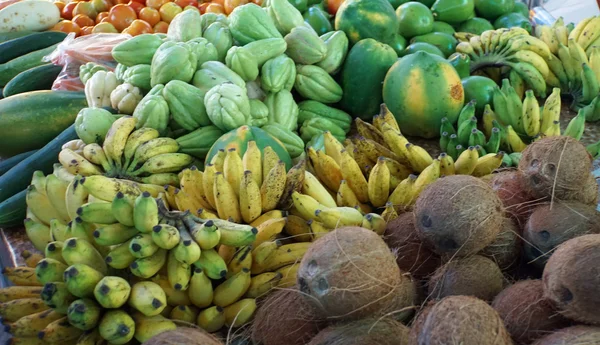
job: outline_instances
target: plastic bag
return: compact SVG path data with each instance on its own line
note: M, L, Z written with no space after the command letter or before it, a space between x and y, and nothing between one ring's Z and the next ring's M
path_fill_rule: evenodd
M79 72L80 66L89 62L93 62L113 71L117 64L112 57L112 51L113 47L122 42L131 38L133 36L126 34L118 34L102 33L83 36L76 38L74 33L70 33L52 54L48 55L45 60L64 67L52 86L52 90L57 91L84 91L84 85L79 78Z

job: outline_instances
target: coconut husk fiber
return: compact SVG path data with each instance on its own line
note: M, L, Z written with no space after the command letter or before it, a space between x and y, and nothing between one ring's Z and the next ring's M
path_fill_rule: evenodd
M454 344L467 345L512 345L513 343L502 321L496 311L484 301L474 297L464 296L450 296L441 300L424 313L421 313L419 319L415 321L415 325L411 331L411 339L417 341L410 344L427 345L450 345Z
M577 202L563 202L557 201L552 203L546 203L537 207L530 217L524 228L523 234L525 241L525 252L527 259L538 267L543 268L555 248L562 243L568 240L582 235L600 233L600 212L596 211L596 207Z
M190 345L223 345L225 344L212 335L203 330L196 328L181 327L174 330L161 333L155 336L141 345L183 345L181 344Z
M501 232L499 233L494 241L480 252L479 254L488 258L495 262L502 271L508 270L514 267L518 262L521 256L522 242L520 235L520 231L515 222L512 218L505 218L503 224Z
M429 185L418 197L414 211L416 228L419 237L432 251L444 257L460 256L464 257L477 253L493 242L501 230L504 217L504 209L501 201L486 182L474 177L466 175L454 175L442 178Z
M530 214L538 203L532 195L528 191L524 174L517 169L506 169L493 174L489 183L502 202L505 209L506 214L515 220L520 228L525 224Z
M503 289L503 275L497 264L490 259L479 255L475 255L467 258L454 259L438 268L429 281L428 288L430 297L440 299L449 296L458 295L473 296L483 300L490 301Z
M307 345L408 345L408 338L410 329L401 323L389 318L372 318L370 319L364 319L347 323L332 325L323 330L314 338Z
M388 223L384 236L384 240L396 255L396 261L401 270L405 272L410 272L413 277L420 279L427 277L433 273L441 263L441 258L426 247L417 234L414 222L414 214L411 212L402 214L397 218Z
M391 311L411 307L415 298L414 296L398 296L399 293L414 290L402 286L415 287L409 276L402 274L391 251L381 237L370 230L358 227L343 227L335 230L325 235L313 243L302 259L298 273L298 285L307 301L315 307L319 315L333 321L349 321L377 315L383 315Z
M555 303L560 313L566 317L583 323L600 325L600 297L598 293L600 285L600 277L598 266L600 259L600 234L592 234L578 237L567 241L559 246L549 259L543 272L544 296Z
M533 341L555 330L568 326L570 322L556 311L556 307L553 302L543 296L543 284L541 280L521 280L503 290L492 302L492 306L498 313L502 319L509 333L517 344L529 344Z
M600 344L600 327L578 325L565 328L539 339L531 345L595 345Z

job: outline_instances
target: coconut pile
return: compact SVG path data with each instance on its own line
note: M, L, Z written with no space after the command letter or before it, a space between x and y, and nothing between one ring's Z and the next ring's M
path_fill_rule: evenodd
M591 172L592 161L584 146L569 137L552 137L536 141L524 151L518 169L501 171L485 178L460 175L443 177L430 185L421 193L413 209L388 222L384 237L361 227L341 227L316 240L301 261L295 288L274 291L261 300L253 321L240 344L271 345L583 345L600 344L600 213L596 209L599 191ZM200 343L197 336L189 344L214 344L214 338ZM164 341L152 345L174 343L166 337Z

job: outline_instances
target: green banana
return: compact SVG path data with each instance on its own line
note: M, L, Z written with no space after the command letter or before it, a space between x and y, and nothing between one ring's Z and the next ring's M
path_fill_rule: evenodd
M460 144L467 145L469 141L469 139L473 130L477 128L477 118L474 116L469 119L470 120L465 121L459 126L458 131L458 140Z
M62 262L52 259L48 258L44 258L38 262L35 268L35 271L37 279L41 284L44 284L52 282L63 282L63 275L68 266Z
M63 278L69 292L75 296L80 298L93 297L95 286L105 277L102 273L84 264L74 264L66 269L64 273L64 278Z
M206 308L212 304L213 296L213 289L212 282L208 276L205 273L203 269L194 265L193 269L194 272L190 280L188 291L189 297L193 305L200 308Z
M148 257L152 255L157 252L160 248L154 242L151 235L146 233L142 233L133 237L129 245L130 252L135 258L139 259Z
M213 219L214 224L219 230L221 234L220 244L236 247L246 246L254 242L258 230L250 225L238 224L231 222L219 219Z
M500 122L505 125L511 124L511 111L508 105L508 100L505 94L501 90L500 88L495 87L492 94L493 100L493 105L495 114Z
M52 219L50 222L50 229L51 239L54 241L58 241L62 242L66 241L69 237L69 228L68 226L57 219Z
M94 241L98 244L104 246L108 246L117 245L127 241L137 234L138 230L134 227L127 226L123 224L119 223L114 223L116 224L106 225L96 229L93 233Z
M124 243L119 245L112 248L105 258L105 262L111 267L117 269L124 269L129 267L136 259L131 253L129 247L133 239L131 239Z
M127 280L120 277L112 276L106 276L98 282L94 289L94 296L97 302L103 307L109 309L119 308L127 302L131 291L131 287Z
M154 254L148 257L136 260L130 265L130 269L133 274L138 277L143 278L149 278L155 275L162 268L166 261L167 251L161 248L157 250Z
M587 104L591 102L600 92L600 86L594 71L587 63L583 63L581 72L582 88L582 93L583 95L582 102Z
M519 62L517 63L508 63L508 66L515 70L524 81L528 87L528 88L533 90L536 95L540 97L545 97L546 93L546 82L543 76L538 69L531 64L526 62Z
M154 226L158 225L158 206L155 199L151 195L149 192L145 192L136 198L135 202L133 215L134 223L135 227L141 232L146 233L150 233Z
M157 246L161 248L169 250L175 248L179 244L180 240L180 235L179 231L176 227L166 224L160 224L153 227L152 239Z
M155 316L160 314L165 308L167 304L167 300L166 295L162 288L156 283L149 281L142 281L144 282L139 282L132 286L128 304L133 308L137 310L146 316Z
M523 106L522 101L510 83L509 79L502 79L502 91L506 96L508 103L507 103L509 111L510 117L510 122L509 122L518 133L524 133L523 118L522 120Z
M462 109L459 115L457 123L457 127L460 128L461 124L471 119L475 116L475 112L476 100L474 99L470 101L462 108Z
M94 300L88 299L80 299L71 303L67 311L67 316L70 324L79 329L86 331L94 329L99 323L102 312L101 308Z
M569 123L563 134L565 136L569 136L579 141L583 135L585 128L585 123L586 119L584 110L582 109L578 112L577 116L572 119Z
M103 202L92 202L84 204L79 208L77 210L77 215L84 221L89 223L110 224L116 223L117 221L112 212L112 208L111 203Z
M127 226L132 227L135 225L134 220L134 208L130 201L126 199L124 194L122 192L118 192L115 198L112 203L111 207L113 215L117 220L120 223Z
M44 301L44 303L53 309L57 312L63 314L67 314L68 306L77 298L68 291L65 283L61 282L53 282L51 283L46 283L43 288L40 298Z
M191 275L191 269L190 265L181 262L176 259L174 251L170 251L168 255L167 262L167 274L168 280L172 287L176 290L187 290L190 281Z
M442 118L441 123L440 132L447 132L449 136L453 134L456 134L456 131L454 127L447 117L443 117L445 118Z
M201 255L201 250L199 246L193 239L185 227L182 225L178 227L180 235L180 240L177 246L173 249L175 257L180 262L190 265L197 261Z
M450 137L447 147L445 151L446 153L455 159L458 157L457 148L457 146L459 146L458 136L455 134L451 134Z
M189 220L186 224L190 230L190 234L199 245L202 250L206 250L214 248L219 244L221 237L221 233L219 229L215 226L213 220L208 220L202 224L196 223L192 220Z
M62 256L62 249L64 245L64 242L54 241L55 242L51 242L46 245L44 253L44 257L56 260L66 264Z
M80 263L85 264L95 269L103 274L107 274L107 267L103 257L102 256L91 243L85 240L74 238L66 240L62 251L62 255L66 263L69 265Z
M105 313L100 322L98 327L100 334L104 340L108 341L110 344L119 345L127 344L133 339L135 332L135 322L128 313L122 310L112 310Z
M491 153L497 153L499 149L501 141L501 138L500 129L496 127L492 127L492 133L488 141L485 146L485 148L486 152Z
M200 257L195 263L194 261L194 266L201 268L208 277L212 279L218 280L224 278L227 274L227 264L219 254L213 249L209 249L207 250L202 250Z

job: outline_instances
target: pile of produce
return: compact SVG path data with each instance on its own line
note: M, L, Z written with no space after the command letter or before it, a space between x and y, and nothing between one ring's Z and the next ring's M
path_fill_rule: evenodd
M600 229L599 188L591 166L600 153L600 142L585 147L581 142L598 119L597 17L573 25L531 26L521 2L430 0L414 2L379 0L313 1L154 1L119 3L96 1L51 4L63 19L49 32L8 33L0 47L0 80L5 98L0 101L0 157L0 213L0 227L21 226L35 249L23 253L24 267L5 267L3 275L15 285L0 290L0 315L13 344L284 344L554 344L572 339L598 339L600 316L590 289L599 283L588 263L598 255ZM72 43L103 41L97 55L55 58ZM81 91L51 91L56 79L76 73ZM561 130L563 98L568 97L576 114ZM44 57L58 48L52 59L66 66L50 65ZM442 150L432 155L430 143Z

